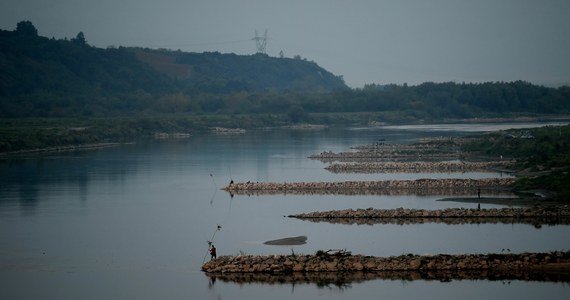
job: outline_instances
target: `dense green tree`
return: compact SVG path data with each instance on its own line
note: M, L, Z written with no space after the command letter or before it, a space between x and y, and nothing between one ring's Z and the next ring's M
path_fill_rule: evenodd
M34 37L38 36L38 32L34 25L33 25L31 21L21 21L17 23L16 32L18 35L23 36Z
M76 37L71 40L73 42L79 45L87 45L87 41L86 40L83 32L79 32Z

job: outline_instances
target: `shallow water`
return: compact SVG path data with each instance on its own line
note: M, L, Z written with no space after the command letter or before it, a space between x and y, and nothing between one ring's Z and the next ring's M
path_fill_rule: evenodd
M352 145L372 143L382 138L389 142L411 142L422 137L461 134L478 130L476 124L463 132L416 128L333 129L312 131L279 130L249 132L243 135L196 135L187 140L150 142L91 151L22 157L0 161L0 289L5 299L122 298L264 299L268 297L284 299L294 295L299 299L410 298L420 295L426 299L466 297L475 299L490 295L505 298L533 299L538 297L569 298L570 288L566 283L514 281L509 284L482 280L465 280L452 282L375 280L351 283L349 287L321 286L314 284L281 284L212 282L199 269L207 254L207 242L213 236L219 255L291 253L312 253L321 249L347 249L355 253L380 256L387 255L439 253L476 253L499 252L504 248L514 252L570 249L570 226L561 225L536 227L522 224L447 225L443 224L385 225L349 225L307 222L283 217L290 214L320 210L355 208L415 208L476 207L473 203L440 202L436 200L450 196L386 195L376 196L294 195L231 196L220 189L230 181L327 181L438 178L476 178L508 176L492 172L415 174L403 173L375 174L333 174L323 169L327 164L307 159L309 155L325 151L349 151ZM307 244L296 246L264 246L265 241L300 235L308 236ZM484 203L481 207L498 207Z

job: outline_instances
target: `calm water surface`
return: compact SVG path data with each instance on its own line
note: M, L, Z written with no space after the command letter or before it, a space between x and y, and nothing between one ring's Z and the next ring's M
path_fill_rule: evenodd
M439 224L405 225L347 225L309 222L282 217L289 214L319 210L354 208L418 208L473 207L477 204L435 201L447 196L332 196L274 195L233 197L219 189L231 181L330 181L431 178L476 178L509 176L501 173L373 174L334 174L324 170L325 164L307 159L309 155L325 151L349 151L351 146L385 139L387 143L409 143L423 137L460 134L501 129L487 126L471 125L458 131L455 126L333 129L314 131L257 131L239 135L196 135L187 140L140 143L93 151L35 156L0 161L0 295L2 299L111 299L115 298L164 299L289 299L293 296L299 299L405 299L412 298L437 299L468 298L534 299L538 298L567 299L570 295L570 287L563 283L514 281L458 280L447 282L432 281L376 280L352 283L342 287L311 284L288 284L212 282L199 269L206 256L207 242L213 236L220 255L235 254L313 253L318 250L346 248L354 253L379 256L389 255L439 253L486 253L508 248L513 252L570 249L570 227L562 225L537 228L530 225L514 224L449 225ZM308 235L307 244L299 246L266 246L263 241L298 235Z

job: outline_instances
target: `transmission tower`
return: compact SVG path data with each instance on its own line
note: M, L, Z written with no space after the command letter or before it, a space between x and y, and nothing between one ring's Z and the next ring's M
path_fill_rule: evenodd
M254 40L256 43L257 53L266 54L266 47L268 38L267 35L267 29L266 29L263 36L259 36L257 32L257 30L255 30L255 37L251 39Z

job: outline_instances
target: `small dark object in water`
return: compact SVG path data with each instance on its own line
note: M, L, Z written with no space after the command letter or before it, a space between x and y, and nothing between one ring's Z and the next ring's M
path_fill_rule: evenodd
M306 236L298 236L294 237L291 237L273 240L264 242L264 244L269 245L299 245L306 244L307 238Z

